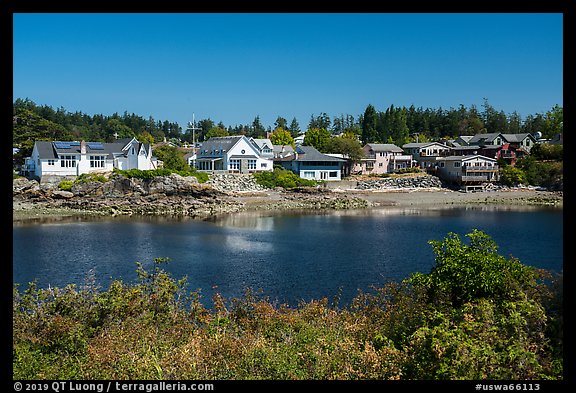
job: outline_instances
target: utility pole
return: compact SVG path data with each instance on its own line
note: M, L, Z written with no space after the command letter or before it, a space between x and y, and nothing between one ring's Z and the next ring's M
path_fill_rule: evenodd
M196 130L200 130L202 128L197 128L195 124L195 116L193 112L193 118L192 122L189 122L188 125L188 129L193 131L193 136L192 145L194 149L196 147L195 138L195 132Z

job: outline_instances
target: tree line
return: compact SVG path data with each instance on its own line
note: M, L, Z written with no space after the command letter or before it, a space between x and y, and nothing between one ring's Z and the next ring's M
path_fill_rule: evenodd
M303 130L295 116L291 121L279 115L273 125L265 127L257 115L251 123L232 126L208 118L199 120L193 127L187 126L184 130L178 123L167 120L155 120L151 115L147 118L125 111L121 116L118 112L108 116L102 114L90 115L78 111L69 113L64 107L55 109L46 105L38 105L31 100L18 98L13 102L13 146L30 152L35 140L84 140L111 142L116 138L135 137L142 142L153 143L169 140L177 144L203 141L215 136L240 135L257 138L265 138L273 132L278 134L285 131L292 139L306 131L308 141L304 144L310 144L322 151L350 142L331 138L337 135L343 135L352 140L356 139L363 143L393 143L399 146L416 141L422 142L482 133L541 133L543 138L551 138L563 131L563 108L557 104L545 113L528 114L524 119L515 111L509 114L495 108L485 99L481 109L473 105L469 107L463 105L451 109L396 106L392 105L383 110L377 110L372 104L368 104L364 112L355 117L349 114L331 117L325 112L311 116Z

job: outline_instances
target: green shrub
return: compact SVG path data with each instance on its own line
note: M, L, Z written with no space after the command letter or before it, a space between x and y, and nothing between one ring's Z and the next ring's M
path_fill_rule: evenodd
M501 184L509 186L514 186L520 184L526 184L526 177L524 171L516 167L510 166L501 166L499 171L500 179Z
M281 168L275 167L272 172L268 171L259 172L253 173L257 183L262 186L271 189L277 187L281 187L287 189L298 187L312 187L319 184L317 181L304 179L295 174L291 171Z
M159 168L152 170L141 170L137 169L123 170L114 169L113 173L117 174L122 175L128 178L136 178L146 180L150 180L156 177L161 176L168 176L173 173L176 173L184 177L189 176L193 176L197 178L200 183L204 183L209 179L208 174L200 172L195 169L175 170L163 168Z
M89 173L79 175L75 180L74 183L77 184L81 184L91 182L99 182L104 183L108 181L107 177L101 174Z
M71 191L73 184L74 186L74 181L70 180L64 180L60 182L59 181L58 187L60 190L67 191Z

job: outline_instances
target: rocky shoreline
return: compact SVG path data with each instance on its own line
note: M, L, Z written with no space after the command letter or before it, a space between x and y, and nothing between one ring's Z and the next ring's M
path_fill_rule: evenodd
M360 181L352 188L325 187L269 190L257 184L253 176L225 175L213 176L208 184L199 184L194 178L172 175L151 180L129 179L120 176L104 183L90 182L74 186L71 191L62 191L53 185L41 185L35 181L22 178L13 180L13 221L22 221L47 217L88 216L181 216L203 219L219 215L247 211L326 210L359 209L382 207L406 207L433 208L452 206L456 204L491 204L523 206L531 205L563 207L562 192L540 191L529 187L506 189L502 188L476 193L463 193L444 187L436 178L429 176L420 176L407 179L383 179Z

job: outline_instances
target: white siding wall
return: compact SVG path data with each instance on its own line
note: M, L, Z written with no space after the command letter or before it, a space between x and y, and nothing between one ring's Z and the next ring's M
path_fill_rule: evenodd
M316 170L313 169L309 170L299 170L299 176L304 179L311 180L337 181L341 180L341 170Z

